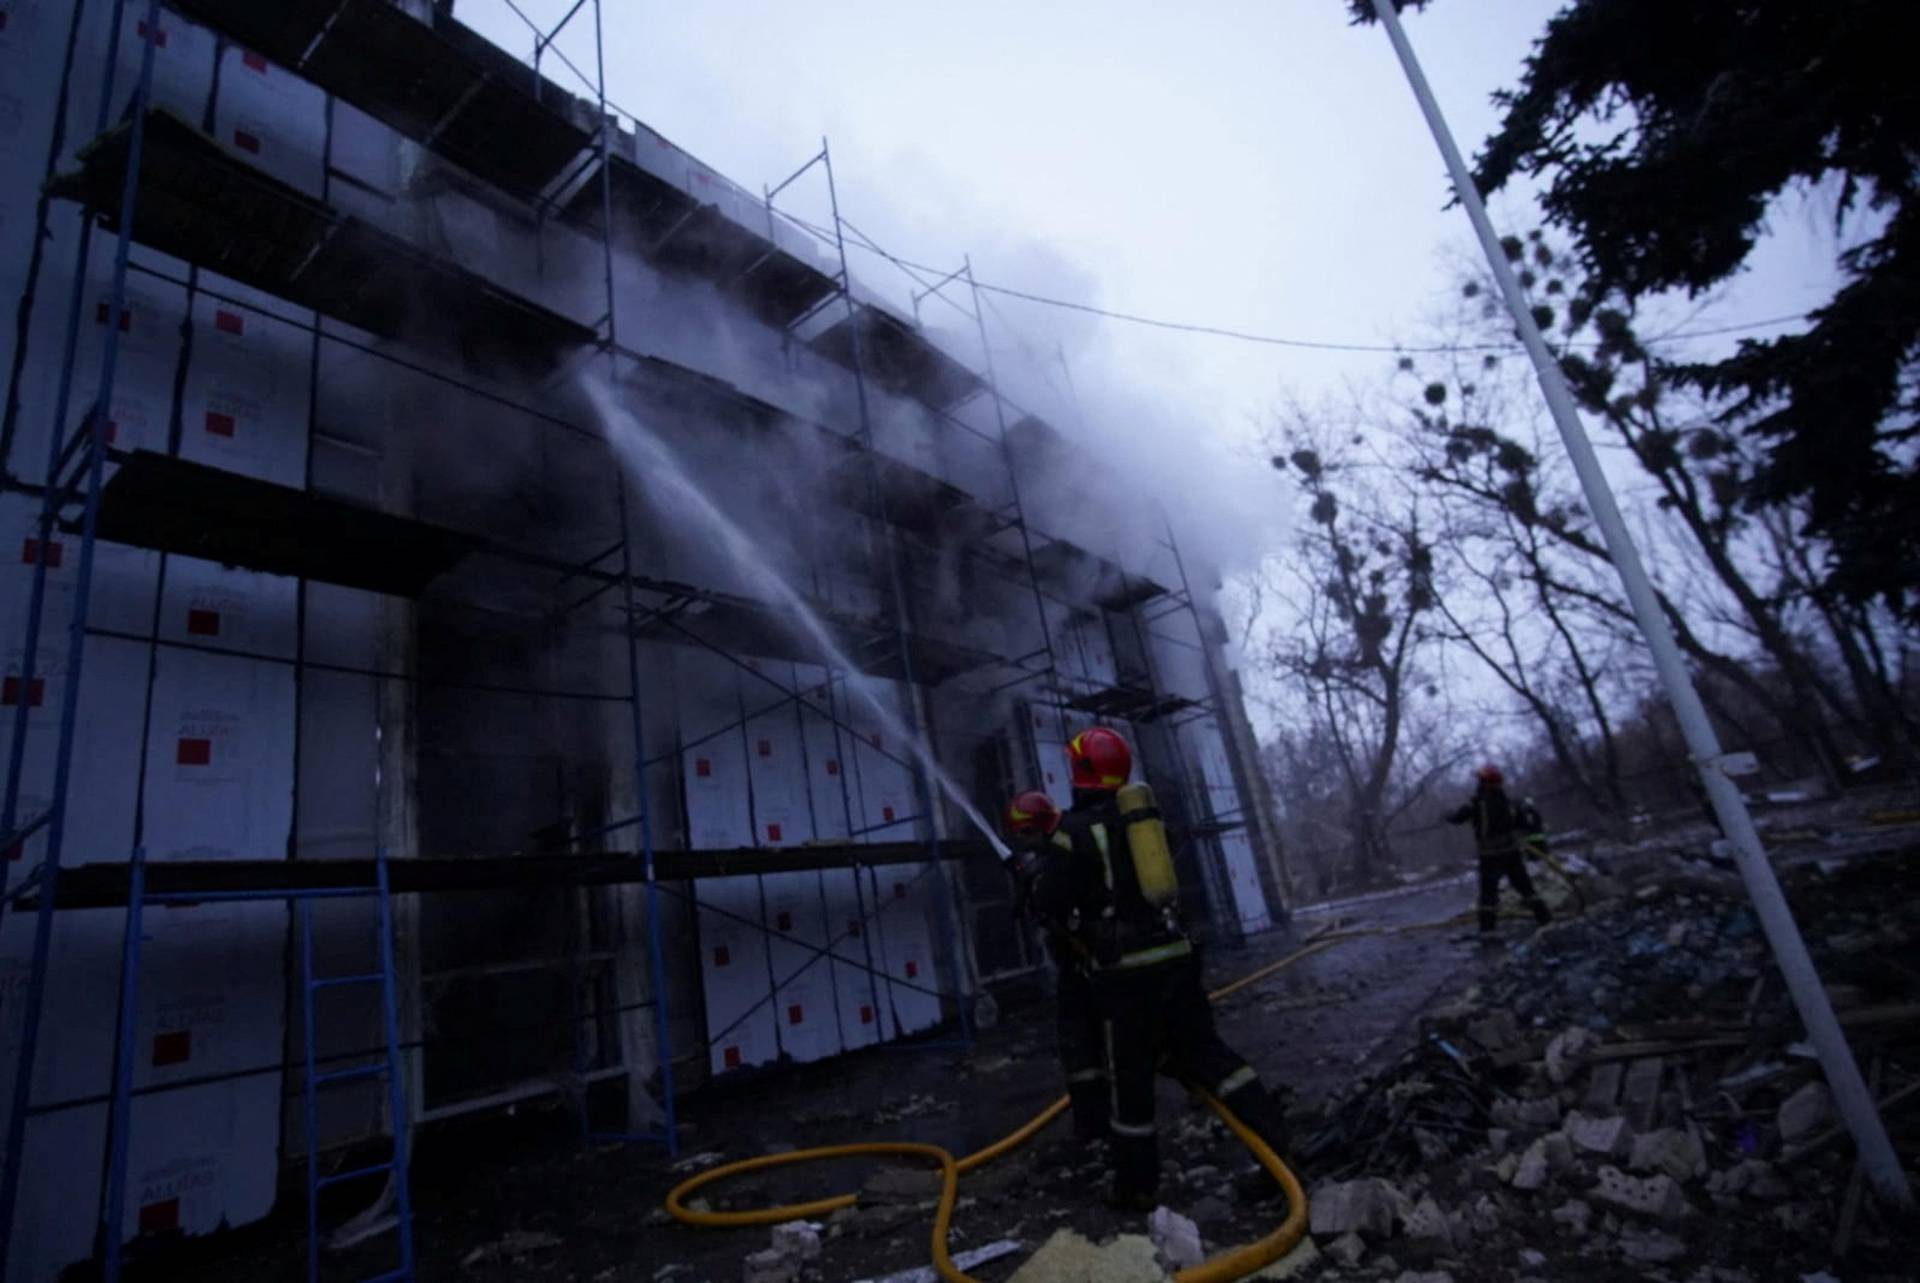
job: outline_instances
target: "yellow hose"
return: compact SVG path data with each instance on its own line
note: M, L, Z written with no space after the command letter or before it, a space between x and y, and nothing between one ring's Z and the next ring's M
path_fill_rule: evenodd
M746 1159L713 1167L684 1181L668 1194L664 1207L675 1220L700 1228L735 1228L772 1225L827 1215L856 1203L858 1194L848 1193L806 1202L741 1211L698 1211L685 1206L687 1198L706 1186L738 1175L790 1165L845 1158L883 1156L926 1158L940 1165L942 1181L931 1238L932 1263L943 1283L979 1283L954 1266L946 1242L957 1197L957 1176L991 1162L1026 1142L1069 1108L1069 1097L1063 1095L1019 1128L991 1144L958 1160L942 1146L908 1142L869 1142L820 1147ZM1263 1238L1228 1251L1175 1274L1176 1283L1230 1283L1281 1258L1295 1247L1307 1229L1308 1203L1297 1178L1273 1150L1213 1095L1201 1090L1200 1097L1281 1186L1289 1201L1289 1213L1280 1226ZM1213 1003L1335 944L1368 936L1401 934L1455 926L1472 919L1470 911L1441 920L1395 927L1346 930L1323 929L1298 950L1208 994Z
M746 1159L713 1167L688 1179L670 1191L664 1205L670 1216L684 1224L707 1228L735 1228L771 1225L827 1215L856 1203L858 1195L849 1193L806 1202L741 1211L701 1211L686 1207L686 1200L700 1189L731 1177L782 1166L828 1160L881 1155L927 1158L941 1165L942 1183L931 1238L932 1262L943 1283L978 1283L954 1266L946 1242L957 1195L957 1175L984 1165L1023 1144L1069 1108L1069 1097L1063 1095L1011 1134L959 1160L940 1146L907 1142L870 1142L820 1147ZM1229 1283L1286 1255L1301 1239L1307 1224L1307 1201L1298 1180L1277 1154L1213 1095L1202 1091L1201 1098L1279 1183L1289 1200L1289 1214L1276 1230L1253 1243L1238 1247L1176 1274L1176 1283ZM1304 958L1342 941L1381 932L1363 930L1322 934L1301 949L1207 995L1215 1002Z
M669 1193L665 1205L670 1216L683 1223L705 1228L734 1228L769 1225L827 1215L857 1202L857 1195L848 1193L808 1202L734 1212L697 1211L686 1206L685 1199L709 1184L755 1171L822 1160L880 1156L929 1158L941 1167L942 1181L931 1238L931 1256L936 1273L946 1283L979 1283L954 1265L946 1245L961 1172L984 1165L1028 1140L1069 1107L1069 1097L1061 1096L1016 1131L959 1161L944 1147L910 1142L869 1142L820 1147L746 1159L714 1167L683 1182ZM1175 1274L1176 1283L1227 1283L1279 1259L1297 1244L1306 1228L1307 1203L1296 1177L1273 1150L1214 1096L1202 1091L1202 1099L1281 1185L1290 1203L1290 1213L1278 1229L1254 1243L1239 1247Z

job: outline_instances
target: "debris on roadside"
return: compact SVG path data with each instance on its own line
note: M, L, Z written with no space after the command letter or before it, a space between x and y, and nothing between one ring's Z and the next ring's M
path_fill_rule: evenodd
M1846 1192L1860 1183L1828 1090L1737 882L1690 866L1632 876L1633 895L1600 902L1517 943L1469 991L1426 1016L1413 1046L1376 1075L1330 1101L1294 1150L1310 1193L1312 1229L1338 1268L1406 1278L1462 1277L1462 1257L1516 1261L1529 1277L1583 1277L1616 1271L1733 1283L1845 1270L1846 1279L1904 1278L1913 1245L1901 1218ZM1920 974L1908 960L1920 935L1920 866L1904 861L1789 869L1786 889L1863 1066L1873 1063L1881 1101L1901 1152L1920 1153L1920 1021Z

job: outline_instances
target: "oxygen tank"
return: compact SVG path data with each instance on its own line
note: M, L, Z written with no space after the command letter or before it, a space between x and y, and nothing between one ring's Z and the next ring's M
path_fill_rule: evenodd
M1151 788L1146 783L1128 783L1116 792L1116 801L1139 888L1146 900L1156 908L1169 908L1177 903L1179 887L1165 829Z

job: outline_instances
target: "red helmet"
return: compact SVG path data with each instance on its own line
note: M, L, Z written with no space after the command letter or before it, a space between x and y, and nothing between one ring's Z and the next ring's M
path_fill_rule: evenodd
M1108 728L1094 727L1080 733L1067 745L1072 785L1074 789L1107 792L1115 791L1127 782L1132 768L1132 752L1122 736Z
M1006 805L1003 818L1008 831L1020 837L1040 837L1049 835L1059 826L1061 814L1057 806L1045 792L1038 790L1027 790L1015 796Z
M1475 772L1475 778L1482 784L1488 786L1497 786L1503 783L1503 774L1497 766L1489 764L1481 767Z

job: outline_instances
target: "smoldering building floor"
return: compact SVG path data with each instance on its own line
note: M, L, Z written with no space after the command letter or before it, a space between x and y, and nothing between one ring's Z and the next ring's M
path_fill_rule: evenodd
M1218 1008L1223 1033L1274 1083L1293 1090L1294 1167L1313 1196L1312 1246L1295 1259L1297 1276L1399 1279L1650 1278L1725 1283L1772 1278L1911 1278L1911 1233L1867 1197L1737 881L1697 843L1652 843L1614 853L1585 884L1586 907L1538 933L1513 923L1503 950L1487 952L1450 929L1351 938L1232 995ZM966 1047L881 1050L704 1090L685 1101L681 1160L644 1145L580 1146L573 1112L557 1104L420 1135L413 1178L421 1279L720 1280L742 1279L745 1259L769 1245L767 1229L700 1230L673 1223L659 1209L671 1186L711 1164L767 1152L872 1139L920 1140L971 1153L1027 1120L1061 1091L1046 999L1011 995L998 1024ZM1780 845L1776 852L1793 904L1911 1171L1920 1152L1920 975L1909 960L1920 931L1920 850L1909 830ZM1145 1231L1145 1217L1112 1213L1098 1202L1103 1165L1056 1124L1024 1148L962 1179L953 1250L1014 1238L1022 1250L970 1271L986 1282L1054 1276L1023 1262L1065 1228L1098 1242ZM744 1209L864 1189L860 1203L822 1223L820 1255L787 1262L788 1278L839 1281L882 1277L926 1263L933 1186L926 1178L872 1161L759 1172L706 1190L712 1209ZM1235 1192L1248 1155L1220 1126L1168 1082L1161 1092L1165 1205L1194 1221L1209 1252L1266 1234L1286 1212ZM304 1271L304 1208L296 1181L277 1216L262 1226L148 1255L141 1274L226 1280L297 1277ZM1466 907L1471 888L1457 880L1339 912L1340 926L1405 926L1445 919ZM1286 955L1336 917L1324 913L1209 961L1209 979L1223 983ZM390 1235L326 1258L323 1278L366 1278L392 1264Z

